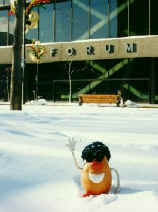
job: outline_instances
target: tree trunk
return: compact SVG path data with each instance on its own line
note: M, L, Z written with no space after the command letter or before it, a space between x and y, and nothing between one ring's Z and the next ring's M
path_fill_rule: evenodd
M10 109L13 110L22 110L22 85L23 81L22 64L22 52L23 38L24 28L23 24L24 18L24 1L26 0L17 0L16 7L15 17L16 21L15 28L14 36L13 53L13 60L11 77L10 104Z

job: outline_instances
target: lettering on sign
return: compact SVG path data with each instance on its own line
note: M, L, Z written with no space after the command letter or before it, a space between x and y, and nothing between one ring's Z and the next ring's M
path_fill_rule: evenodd
M115 49L115 46L111 44L106 44L105 47L105 51L109 53L110 54L114 53Z
M72 56L76 54L76 50L73 48L71 47L67 49L66 50L67 55Z
M57 53L57 49L55 48L51 48L50 51L50 56L54 57L54 55L55 57Z
M135 43L126 43L125 45L125 49L126 53L136 53L138 49L137 44ZM111 44L109 43L110 44L105 44L104 48L104 52L109 54L113 54L115 53L116 45ZM95 55L95 48L97 48L97 46L95 47L91 45L83 47L86 49L86 54L87 56L91 55ZM65 51L66 55L71 56L73 56L77 54L77 49L76 49L73 47L68 47ZM60 49L55 48L51 48L50 51L50 56L55 57L59 50L60 52ZM119 46L118 47L119 49Z
M91 46L86 46L86 51L87 55L94 55L94 51L95 51L94 47L90 45Z
M129 53L136 53L137 51L137 44L135 43L127 43L126 46L126 52Z

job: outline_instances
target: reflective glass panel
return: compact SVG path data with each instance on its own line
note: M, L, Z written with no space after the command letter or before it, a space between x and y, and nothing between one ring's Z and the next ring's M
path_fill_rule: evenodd
M72 39L74 40L78 40L89 39L89 1L87 0L72 0L73 6L73 17L72 34Z
M108 8L108 4L105 3L105 0L91 0L91 17L90 34L90 38L103 38L108 37Z
M6 5L10 4L10 0L0 0L0 5Z
M8 10L4 10L0 11L0 44L1 46L6 45L7 45L8 41Z
M60 41L70 41L71 39L71 1L67 0L69 1L60 2L56 3L56 10L55 32L55 41L59 42Z
M12 45L13 43L13 38L15 27L15 17L16 16L13 15L9 16L9 23L8 28L9 36L8 45Z
M117 0L110 0L110 37L117 37L118 33L117 24L118 24L117 19Z
M10 4L10 0L5 0L5 4L8 4L6 5Z
M128 27L129 29L128 22L128 1L126 0L119 0L117 1L118 11L117 13L118 17L118 33L119 37L123 37L128 36Z
M33 40L39 40L38 29L38 25L37 28L30 29L25 33L25 37L27 41L27 43L32 43ZM36 8L31 11L35 11L37 12L40 10L37 8Z
M53 40L53 4L48 4L50 5L45 5L45 8L41 8L40 11L39 30L40 36L40 42L52 42Z
M158 14L157 10L158 6L158 1L150 1L151 5L150 3L150 17L149 15L150 19L149 18L150 26L150 33L153 35L158 35L158 27L157 22L158 18ZM158 75L158 72L156 72L157 73Z
M143 5L141 1L138 1L134 0L136 1L131 1L132 3L130 5L130 10L133 6L133 12L131 9L129 12L129 24L130 34L131 36L133 30L134 31L136 32L133 34L140 35L147 35L149 32L149 0L144 0L143 3ZM132 29L133 27L132 26L136 27L133 29ZM153 14L154 16L156 15L154 14Z

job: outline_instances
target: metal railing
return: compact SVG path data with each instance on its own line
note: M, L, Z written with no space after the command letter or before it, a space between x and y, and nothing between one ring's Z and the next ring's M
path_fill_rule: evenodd
M86 87L85 93L105 94L109 93L110 94L114 93L116 94L118 90L121 90L122 92L123 99L125 100L129 99L136 102L150 102L150 95L151 97L150 90L150 79L148 78L115 78L111 79L105 79L100 83L95 88L91 87L93 81L97 81L94 79L75 79L71 81L71 100L74 101L78 101L78 97L81 92L79 91L84 91L84 87ZM54 80L52 84L52 99L54 102L57 101L68 101L70 93L69 80Z

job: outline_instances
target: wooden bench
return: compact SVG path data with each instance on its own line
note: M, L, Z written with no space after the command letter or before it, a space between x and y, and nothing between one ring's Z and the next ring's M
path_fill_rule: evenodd
M82 105L84 103L115 103L118 108L120 105L121 97L120 95L110 94L81 94L79 97L79 105Z

